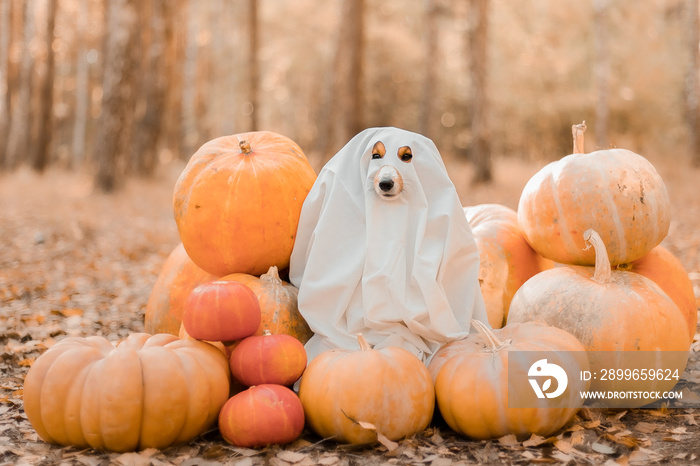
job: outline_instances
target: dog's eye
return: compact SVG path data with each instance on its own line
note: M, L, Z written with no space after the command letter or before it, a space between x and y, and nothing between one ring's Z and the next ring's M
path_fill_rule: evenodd
M375 159L381 159L382 157L382 155L376 152L374 152L373 154L372 152L372 157L370 158Z
M410 162L412 158L412 151L410 147L408 146L404 146L398 149L398 156L401 161L406 162Z

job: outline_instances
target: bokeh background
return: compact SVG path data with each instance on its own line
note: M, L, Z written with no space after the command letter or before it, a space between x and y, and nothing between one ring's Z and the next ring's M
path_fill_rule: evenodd
M173 162L187 160L200 145L213 137L253 130L276 130L299 143L317 170L355 133L369 126L397 126L431 136L447 162L463 163L473 168L469 182L487 182L494 178L494 167L501 158L540 162L553 160L571 152L571 124L587 121L587 150L614 146L628 148L650 158L685 165L700 164L698 145L698 0L586 0L582 1L538 0L245 0L0 0L0 169L11 172L21 166L63 168L93 174L104 191L117 190L130 175L151 176Z

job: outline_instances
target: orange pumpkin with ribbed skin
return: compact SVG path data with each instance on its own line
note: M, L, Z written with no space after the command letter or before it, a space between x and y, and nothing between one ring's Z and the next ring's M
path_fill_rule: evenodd
M166 260L150 294L145 313L145 331L150 334L163 333L178 335L183 313L183 303L192 290L201 283L219 278L201 269L192 262L181 243L171 252Z
M437 402L441 415L452 429L461 434L474 439L494 439L510 434L518 435L533 434L548 436L557 432L572 418L583 404L578 391L587 389L587 383L570 378L567 389L556 398L533 406L509 407L510 396L515 400L533 396L531 387L526 381L531 361L516 356L521 352L545 352L550 362L566 368L568 373L576 374L589 369L587 357L582 345L573 335L560 329L533 322L507 325L501 329L490 330L480 322L475 322L478 333L469 334L465 339L449 343L439 350L429 364L429 370L434 377ZM519 378L512 374L522 374L523 384L509 384L509 376ZM521 390L525 393L511 394L508 390Z
M517 214L513 209L499 204L481 204L473 206L465 207L464 211L480 253L479 281L487 312L489 323L492 328L500 328L505 324L509 306L513 296L519 287L532 276L541 271L553 267L553 262L537 254L526 241L518 223Z
M304 319L299 312L297 299L298 289L293 285L282 280L279 275L277 267L273 266L264 274L259 277L248 274L238 273L225 276L221 280L229 280L241 283L252 289L258 298L260 304L262 316L260 325L254 335L262 335L264 330L268 330L273 334L286 334L295 337L302 343L306 343L311 337L313 333Z
M231 397L222 408L219 417L219 430L222 436L227 442L240 447L261 447L277 444L287 444L297 439L301 434L305 425L304 410L300 401L296 394L288 388L280 385L270 384L262 384L247 389Z
M321 437L352 444L367 444L377 442L377 432L392 440L398 440L424 430L432 418L434 407L434 387L427 369L420 359L406 350L395 347L372 349L362 335L358 335L360 351L352 351L336 349L324 351L310 362L302 376L299 388L299 397L303 404L308 426ZM358 422L372 423L376 428L376 432L363 428Z
M559 263L591 266L595 264L595 255L592 248L587 248L583 240L583 232L589 228L599 232L606 246L612 265L634 261L648 253L664 239L670 226L670 200L663 181L651 163L642 156L625 149L608 149L585 154L574 153L545 166L528 181L521 194L517 210L520 227L531 246L541 255Z
M193 155L176 183L173 201L175 219L182 243L191 259L201 268L219 277L232 273L264 274L272 265L284 268L288 265L293 246L302 205L316 178L316 174L298 145L287 137L269 131L258 131L217 138L206 143Z
M240 339L252 335L257 329L261 320L261 312L257 297L249 287L238 282L218 280L204 283L196 287L187 298L183 306L184 310L182 323L187 333L195 339L199 340L227 342Z
M249 386L264 384L275 384L287 386L291 385L299 379L306 368L307 360L306 352L302 343L292 336L283 334L272 335L269 331L265 331L262 336L251 336L244 339L232 350L230 358L230 365L233 377L243 384Z
M188 441L206 431L216 422L219 411L228 398L230 374L227 360L218 349L203 342L180 340L174 336L165 334L151 335L141 333L133 334L116 346L103 337L65 338L37 358L26 377L24 385L24 409L30 422L41 438L47 442L115 451L128 451L149 448L161 449L171 445Z
M628 271L638 273L650 279L660 286L678 306L684 314L688 328L691 340L697 332L697 309L693 286L688 274L680 260L664 247L659 245L646 255L639 259L630 263L617 265L617 270Z
M636 364L633 354L644 352L659 352L661 362L650 361L646 369L678 369L680 375L685 368L691 342L685 317L673 300L653 281L637 273L616 270L612 270L607 258L603 241L595 231L587 230L584 235L587 241L594 246L597 262L595 267L559 267L541 272L530 279L517 291L511 303L508 320L508 324L520 322L541 321L569 332L578 338L588 352L620 352L621 356L617 360L591 361L591 370L602 374L602 369L635 368L627 364ZM591 390L623 389L628 390L670 390L677 380L670 380L658 385L624 380L619 383L607 383L599 379L592 381ZM651 402L640 398L637 407ZM626 407L632 404L622 400ZM662 363L662 368L653 365Z

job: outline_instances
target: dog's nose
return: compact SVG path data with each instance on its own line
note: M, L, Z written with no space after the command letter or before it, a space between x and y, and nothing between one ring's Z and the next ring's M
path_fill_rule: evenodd
M389 179L384 179L386 180L381 180L378 184L379 188L384 192L388 192L392 190L394 186L394 182L393 181Z

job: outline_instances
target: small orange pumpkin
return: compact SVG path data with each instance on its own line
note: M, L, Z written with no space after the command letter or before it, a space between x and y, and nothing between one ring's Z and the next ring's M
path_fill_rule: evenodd
M508 309L513 296L519 287L532 276L541 271L553 267L553 262L537 254L526 241L518 223L517 214L513 209L499 204L480 204L473 206L465 207L464 211L480 253L479 281L486 308L488 319L492 328L501 328L507 320Z
M586 247L582 234L589 228L599 232L606 246L612 265L634 261L648 253L666 237L670 224L670 200L664 183L652 164L642 156L625 149L612 149L583 154L583 127L574 125L575 138L574 153L545 166L528 181L521 194L517 211L519 224L529 243L539 254L556 262L566 264L591 266L595 264L594 250Z
M260 275L274 265L282 269L288 266L293 246L302 205L316 178L315 173L299 146L289 138L269 131L258 131L217 138L204 144L191 158L175 185L173 201L174 214L181 240L189 256L200 268L219 277L238 272Z
M532 396L531 387L525 382L531 362L525 358L514 356L526 352L544 352L551 358L549 362L564 367L574 375L589 369L589 364L583 346L573 335L560 329L537 323L509 324L501 329L490 330L482 322L472 321L478 333L469 334L465 339L449 343L436 352L428 367L435 380L436 397L440 413L450 427L458 433L474 439L494 439L510 434L518 435L533 434L548 436L557 432L572 418L583 404L578 392L587 388L587 382L569 380L566 390L555 399L535 406L509 407L510 390L525 390L518 395ZM510 373L522 375L523 385L510 384Z
M286 334L294 337L304 344L310 339L313 333L304 319L299 312L297 299L298 289L291 284L282 280L276 266L272 266L267 272L259 277L248 274L240 273L232 274L222 277L222 280L229 280L241 283L252 289L258 298L262 313L260 325L254 335L262 335L265 329L274 334Z
M297 395L287 387L273 384L262 384L247 389L233 396L224 404L219 415L219 430L222 436L227 442L240 447L262 447L274 444L284 444L292 442L300 436L305 424L303 407Z
M427 369L420 359L406 350L396 347L372 349L362 335L358 335L360 351L352 351L337 349L328 350L315 357L307 367L301 379L299 393L309 427L323 438L331 438L337 441L354 444L365 444L377 442L379 433L390 440L398 440L424 430L432 419L435 397L433 384ZM361 423L371 423L377 431L365 428Z
M171 253L166 260L150 294L145 313L145 331L150 334L167 333L177 336L181 324L183 309L183 303L192 290L197 286L207 281L216 280L218 277L206 272L194 264L187 254L181 242Z
M244 339L232 350L230 358L230 365L233 376L244 385L251 386L265 384L277 384L286 386L291 385L299 379L306 368L307 360L305 349L299 340L289 335L281 334L273 335L269 331L265 331L262 336L251 336Z
M182 323L188 335L198 340L215 341L233 341L252 335L259 326L261 318L260 307L255 293L247 286L237 282L218 280L201 284L192 291L185 301Z

